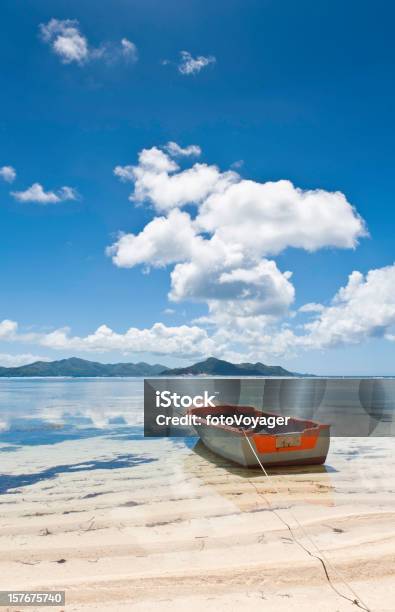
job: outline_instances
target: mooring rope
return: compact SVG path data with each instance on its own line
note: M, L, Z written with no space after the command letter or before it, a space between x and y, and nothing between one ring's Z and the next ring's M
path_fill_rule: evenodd
M278 512L273 506L268 498L262 493L258 489L252 481L248 479L250 483L256 491L266 502L270 509L286 527L290 533L292 540L310 556L317 559L321 563L327 580L329 585L336 594L352 603L354 605L367 612L373 612L363 601L325 554L318 546L292 511L291 507L286 508L305 536L310 542L319 554L316 554L307 548L303 543L298 540L293 531L293 528L289 524ZM281 493L264 467L251 442L245 431L242 431L258 463L264 474L279 495ZM346 595L339 590L333 583L330 577L327 566L329 566L347 588L353 596L353 598Z

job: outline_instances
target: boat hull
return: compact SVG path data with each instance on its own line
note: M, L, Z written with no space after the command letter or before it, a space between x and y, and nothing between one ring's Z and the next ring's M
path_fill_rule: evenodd
M223 432L219 435L212 427L202 425L195 428L200 438L206 447L217 454L234 462L246 467L258 467L259 463L246 437ZM259 459L264 466L283 466L317 464L323 464L326 459L329 448L330 441L329 432L324 430L318 435L314 449L289 449L286 454L277 451L273 452L260 452L257 448L256 443L250 436L250 441Z
M207 412L207 409L192 409L192 413L202 415L201 424L195 425L196 432L206 447L215 453L240 465L247 467L258 467L260 462L265 466L283 466L317 464L323 464L326 459L330 442L330 426L298 419L293 419L289 429L285 434L237 430L232 427L219 427L208 425L204 417ZM256 414L269 414L267 413L258 413L254 409L237 407L236 410L249 411ZM232 408L227 405L226 413L230 412ZM216 411L222 408L217 407Z

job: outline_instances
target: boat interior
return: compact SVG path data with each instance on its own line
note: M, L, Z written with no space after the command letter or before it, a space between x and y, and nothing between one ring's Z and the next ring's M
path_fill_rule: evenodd
M222 429L243 431L250 433L258 433L276 435L276 433L286 434L287 433L298 433L313 429L318 429L320 424L310 420L293 417L289 419L287 424L271 427L264 425L258 424L254 427L250 425L241 424L232 426L230 425L211 425ZM189 412L197 415L204 419L209 415L216 416L229 416L264 417L269 417L288 416L260 410L250 406L226 405L218 405L214 407L192 408Z

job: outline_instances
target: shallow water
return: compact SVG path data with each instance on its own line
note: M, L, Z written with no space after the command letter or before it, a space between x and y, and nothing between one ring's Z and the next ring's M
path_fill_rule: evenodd
M0 441L9 444L46 444L60 441L64 438L93 436L123 428L132 428L136 433L142 431L143 417L143 380L139 378L108 379L104 378L64 379L0 379Z
M0 475L0 494L44 480L55 478L58 474L76 471L108 470L131 467L154 459L139 453L128 453L124 441L143 440L143 382L141 378L113 379L84 378L78 379L0 379L0 456L3 460ZM84 461L79 463L78 455L59 453L59 460L53 465L35 468L27 463L14 474L13 465L19 465L28 448L34 447L45 456L49 455L49 447L65 448L63 443L79 443L80 447L91 439L96 440ZM104 456L96 452L102 443L110 443L112 450ZM11 461L5 462L7 456Z
M33 379L0 379L0 494L75 471L111 470L134 467L143 462L158 461L160 453L158 449L163 447L176 449L177 445L192 448L196 442L196 437L161 440L143 438L143 378L90 378L76 379L69 378ZM336 385L331 381L321 393L318 411L323 420L331 412L348 411L360 405L361 396L357 382L350 384L339 381ZM351 449L348 444L332 445L332 458L352 462L361 454L367 454L356 442ZM279 381L266 382L265 396L269 390L271 406L280 412L289 400L278 391ZM296 383L298 393L294 394L292 411L307 407L305 381ZM385 383L385 412L393 415L394 384L393 380ZM369 445L370 457L379 458L383 448L383 439L376 438L377 444ZM249 391L263 382L250 379Z

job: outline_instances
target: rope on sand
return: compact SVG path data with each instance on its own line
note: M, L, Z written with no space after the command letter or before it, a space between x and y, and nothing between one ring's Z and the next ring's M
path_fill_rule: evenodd
M250 483L256 491L266 502L270 509L287 528L294 542L310 556L318 560L321 564L323 568L327 582L334 592L341 597L359 608L368 612L373 612L363 601L325 554L318 546L292 511L290 505L287 509L293 519L314 548L316 552L309 550L295 535L291 526L279 513L273 506L268 498L262 493L258 489L252 481L248 479ZM247 434L243 431L245 437L258 463L264 474L279 495L281 493L264 467L251 442ZM341 592L333 583L328 571L329 566L340 580L348 589L352 596L350 597Z

